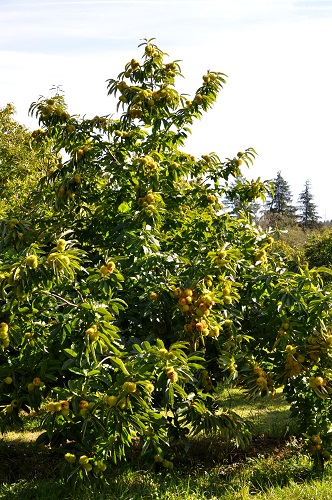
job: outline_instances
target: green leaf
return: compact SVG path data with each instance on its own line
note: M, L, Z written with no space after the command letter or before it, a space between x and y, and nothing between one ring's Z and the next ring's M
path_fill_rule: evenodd
M87 376L93 376L99 374L100 374L100 370L99 369L95 369L90 371L87 373Z
M85 375L85 374L84 370L82 370L76 367L71 367L73 368L69 368L69 371L78 375Z
M77 352L74 351L74 350L67 348L66 348L62 350L72 358L76 358L77 356Z
M119 358L112 357L111 360L112 363L116 365L116 366L120 368L120 369L125 375L129 375L129 373L125 365L121 359Z

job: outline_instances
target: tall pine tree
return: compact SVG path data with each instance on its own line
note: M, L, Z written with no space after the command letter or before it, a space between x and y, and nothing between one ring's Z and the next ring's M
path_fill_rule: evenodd
M268 225L272 227L280 226L288 226L296 224L296 208L292 203L292 194L288 183L282 176L280 171L279 171L276 178L272 180L274 185L273 193L268 196L268 199L265 205L264 215L261 221L264 225Z
M281 175L281 172L279 171L276 178L273 180L274 186L274 191L273 195L270 195L270 198L266 205L269 211L275 213L285 216L290 217L294 217L296 212L296 208L292 204L292 196L289 185Z
M316 204L313 201L313 196L310 190L310 181L306 179L304 190L300 193L298 201L298 221L301 226L303 230L309 229L313 229L319 225L319 217Z

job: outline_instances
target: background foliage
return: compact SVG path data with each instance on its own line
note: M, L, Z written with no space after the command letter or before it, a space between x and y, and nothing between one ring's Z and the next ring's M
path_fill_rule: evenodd
M33 135L24 126L15 121L14 117L15 109L12 104L9 104L0 110L0 187L2 195L0 201L0 216L5 217L8 213L17 211L26 201L33 188L35 187L38 180L58 160L50 151L30 148Z

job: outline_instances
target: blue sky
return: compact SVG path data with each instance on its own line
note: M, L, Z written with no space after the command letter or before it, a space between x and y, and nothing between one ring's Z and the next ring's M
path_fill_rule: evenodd
M186 146L188 152L198 155L214 151L222 158L232 156L247 147L254 147L258 153L254 167L244 173L250 178L274 179L279 169L291 186L295 204L306 179L310 179L316 203L323 218L332 219L332 164L329 146L331 140L332 88L331 50L332 44L332 1L250 0L181 0L18 1L0 0L0 107L12 101L17 109L17 119L32 128L37 126L28 115L29 104L41 95L50 95L51 86L62 85L70 112L89 116L112 113L115 109L113 101L106 95L106 79L117 75L128 60L141 55L138 45L142 38L156 37L157 44L174 59L180 59L185 80L177 82L181 91L193 95L207 69L221 71L228 75L227 82L214 109L196 124Z

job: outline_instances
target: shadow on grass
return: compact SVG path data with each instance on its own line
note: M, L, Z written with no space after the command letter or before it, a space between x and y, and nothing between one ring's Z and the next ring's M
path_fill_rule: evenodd
M57 465L62 454L46 449L41 449L35 445L24 441L16 440L9 444L4 441L0 442L0 459L1 463L0 474L0 483L12 483L18 480L31 480L37 477L46 478L52 478L56 476Z
M296 483L302 484L316 477L311 468L309 458L301 454L301 446L294 440L282 442L261 436L254 439L249 450L234 449L226 453L221 441L210 439L194 440L189 454L179 453L174 461L174 470L168 471L154 464L143 464L136 460L110 468L107 476L108 484L100 483L99 487L95 484L86 485L83 491L71 491L69 486L56 477L56 464L63 458L44 450L38 452L34 446L24 452L20 447L15 447L16 451L11 450L3 457L3 445L0 450L0 458L2 465L9 460L6 468L14 467L8 476L2 471L1 478L7 484L0 487L0 498L11 500L17 499L32 500L63 500L80 499L117 500L180 499L202 500L214 498L223 499L238 498L235 494L244 490L254 494L265 492L272 488L285 486Z

